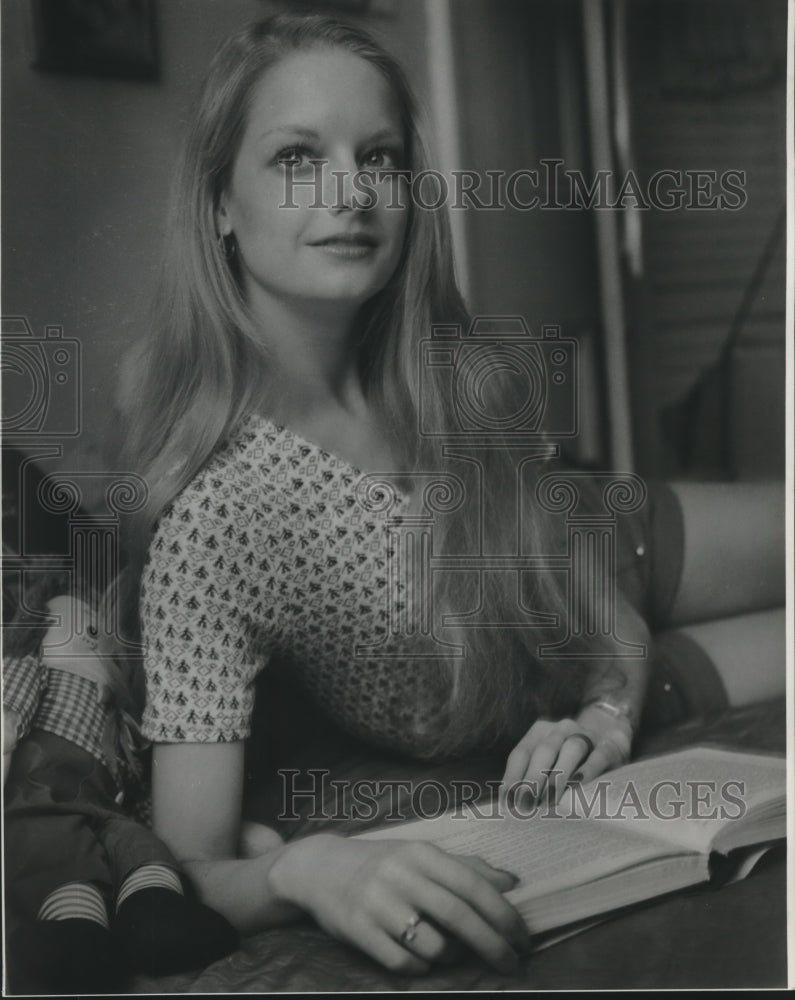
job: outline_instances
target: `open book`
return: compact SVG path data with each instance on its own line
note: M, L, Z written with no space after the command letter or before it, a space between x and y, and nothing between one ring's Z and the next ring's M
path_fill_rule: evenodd
M542 804L509 810L496 806L470 804L439 817L398 824L361 834L361 838L394 838L428 840L453 853L479 856L495 867L510 871L521 877L518 887L505 895L523 915L532 934L544 932L710 879L710 859L734 852L733 880L745 876L763 851L760 847L786 835L786 763L784 758L698 747L632 763L578 788L569 788L557 806Z

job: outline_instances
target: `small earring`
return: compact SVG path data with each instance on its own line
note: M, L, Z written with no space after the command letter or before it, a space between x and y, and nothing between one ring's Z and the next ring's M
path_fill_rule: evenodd
M220 234L218 237L217 244L222 257L227 260L229 260L234 257L236 248L233 234L229 233L228 236L224 234Z

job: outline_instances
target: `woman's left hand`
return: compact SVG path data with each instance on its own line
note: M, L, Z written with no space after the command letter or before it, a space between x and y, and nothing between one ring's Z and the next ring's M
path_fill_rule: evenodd
M535 722L509 755L500 791L500 800L504 803L510 793L517 802L540 801L546 796L552 801L557 802L572 779L586 783L606 771L622 765L629 760L632 735L630 724L594 706L588 706L577 717L558 720L541 719Z

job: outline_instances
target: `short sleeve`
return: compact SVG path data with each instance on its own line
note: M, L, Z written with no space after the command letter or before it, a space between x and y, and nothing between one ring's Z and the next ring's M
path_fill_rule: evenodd
M145 666L147 694L142 723L143 736L154 742L217 742L241 740L249 736L254 700L254 679L266 661L260 643L254 643L250 611L252 602L251 567L256 565L251 553L246 512L235 499L205 485L205 490L193 486L162 514L154 534L142 576L140 609L143 640L146 646Z

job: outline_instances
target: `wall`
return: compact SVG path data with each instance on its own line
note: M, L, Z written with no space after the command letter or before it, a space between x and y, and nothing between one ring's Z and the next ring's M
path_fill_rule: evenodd
M452 5L460 99L463 167L485 176L488 170L539 172L539 187L527 182L517 188L517 201L529 201L533 193L546 201L543 160L560 159L568 170L588 169L587 124L583 95L581 37L578 3L568 0L470 0ZM591 213L540 206L526 210L512 206L506 193L504 209L466 211L472 310L478 313L523 316L535 336L545 324L559 325L563 336L576 338L579 344L580 432L576 441L565 441L566 452L581 461L604 461L603 421L597 404L599 372L596 363L599 305L593 224ZM568 426L573 399L569 393L549 395L544 424L550 432ZM486 182L480 198L488 201Z
M783 216L785 202L786 40L787 9L784 0L703 0L699 5L667 0L647 0L630 6L629 39L634 140L639 171L644 180L662 169L743 172L745 200L738 209L687 209L643 212L646 284L633 335L649 356L649 370L635 379L639 419L648 425L648 451L640 456L642 472L657 476L764 478L784 476L785 251Z
M452 5L461 95L464 167L484 173L488 169L515 170L540 169L543 158L564 157L567 169L585 167L585 119L578 89L580 78L579 26L575 5L564 0L470 0ZM586 213L540 208L528 210L482 211L468 213L472 261L473 304L476 309L522 313L531 325L560 322L574 327L593 320L596 297L591 221ZM533 189L528 184L518 189L518 198L529 199Z

